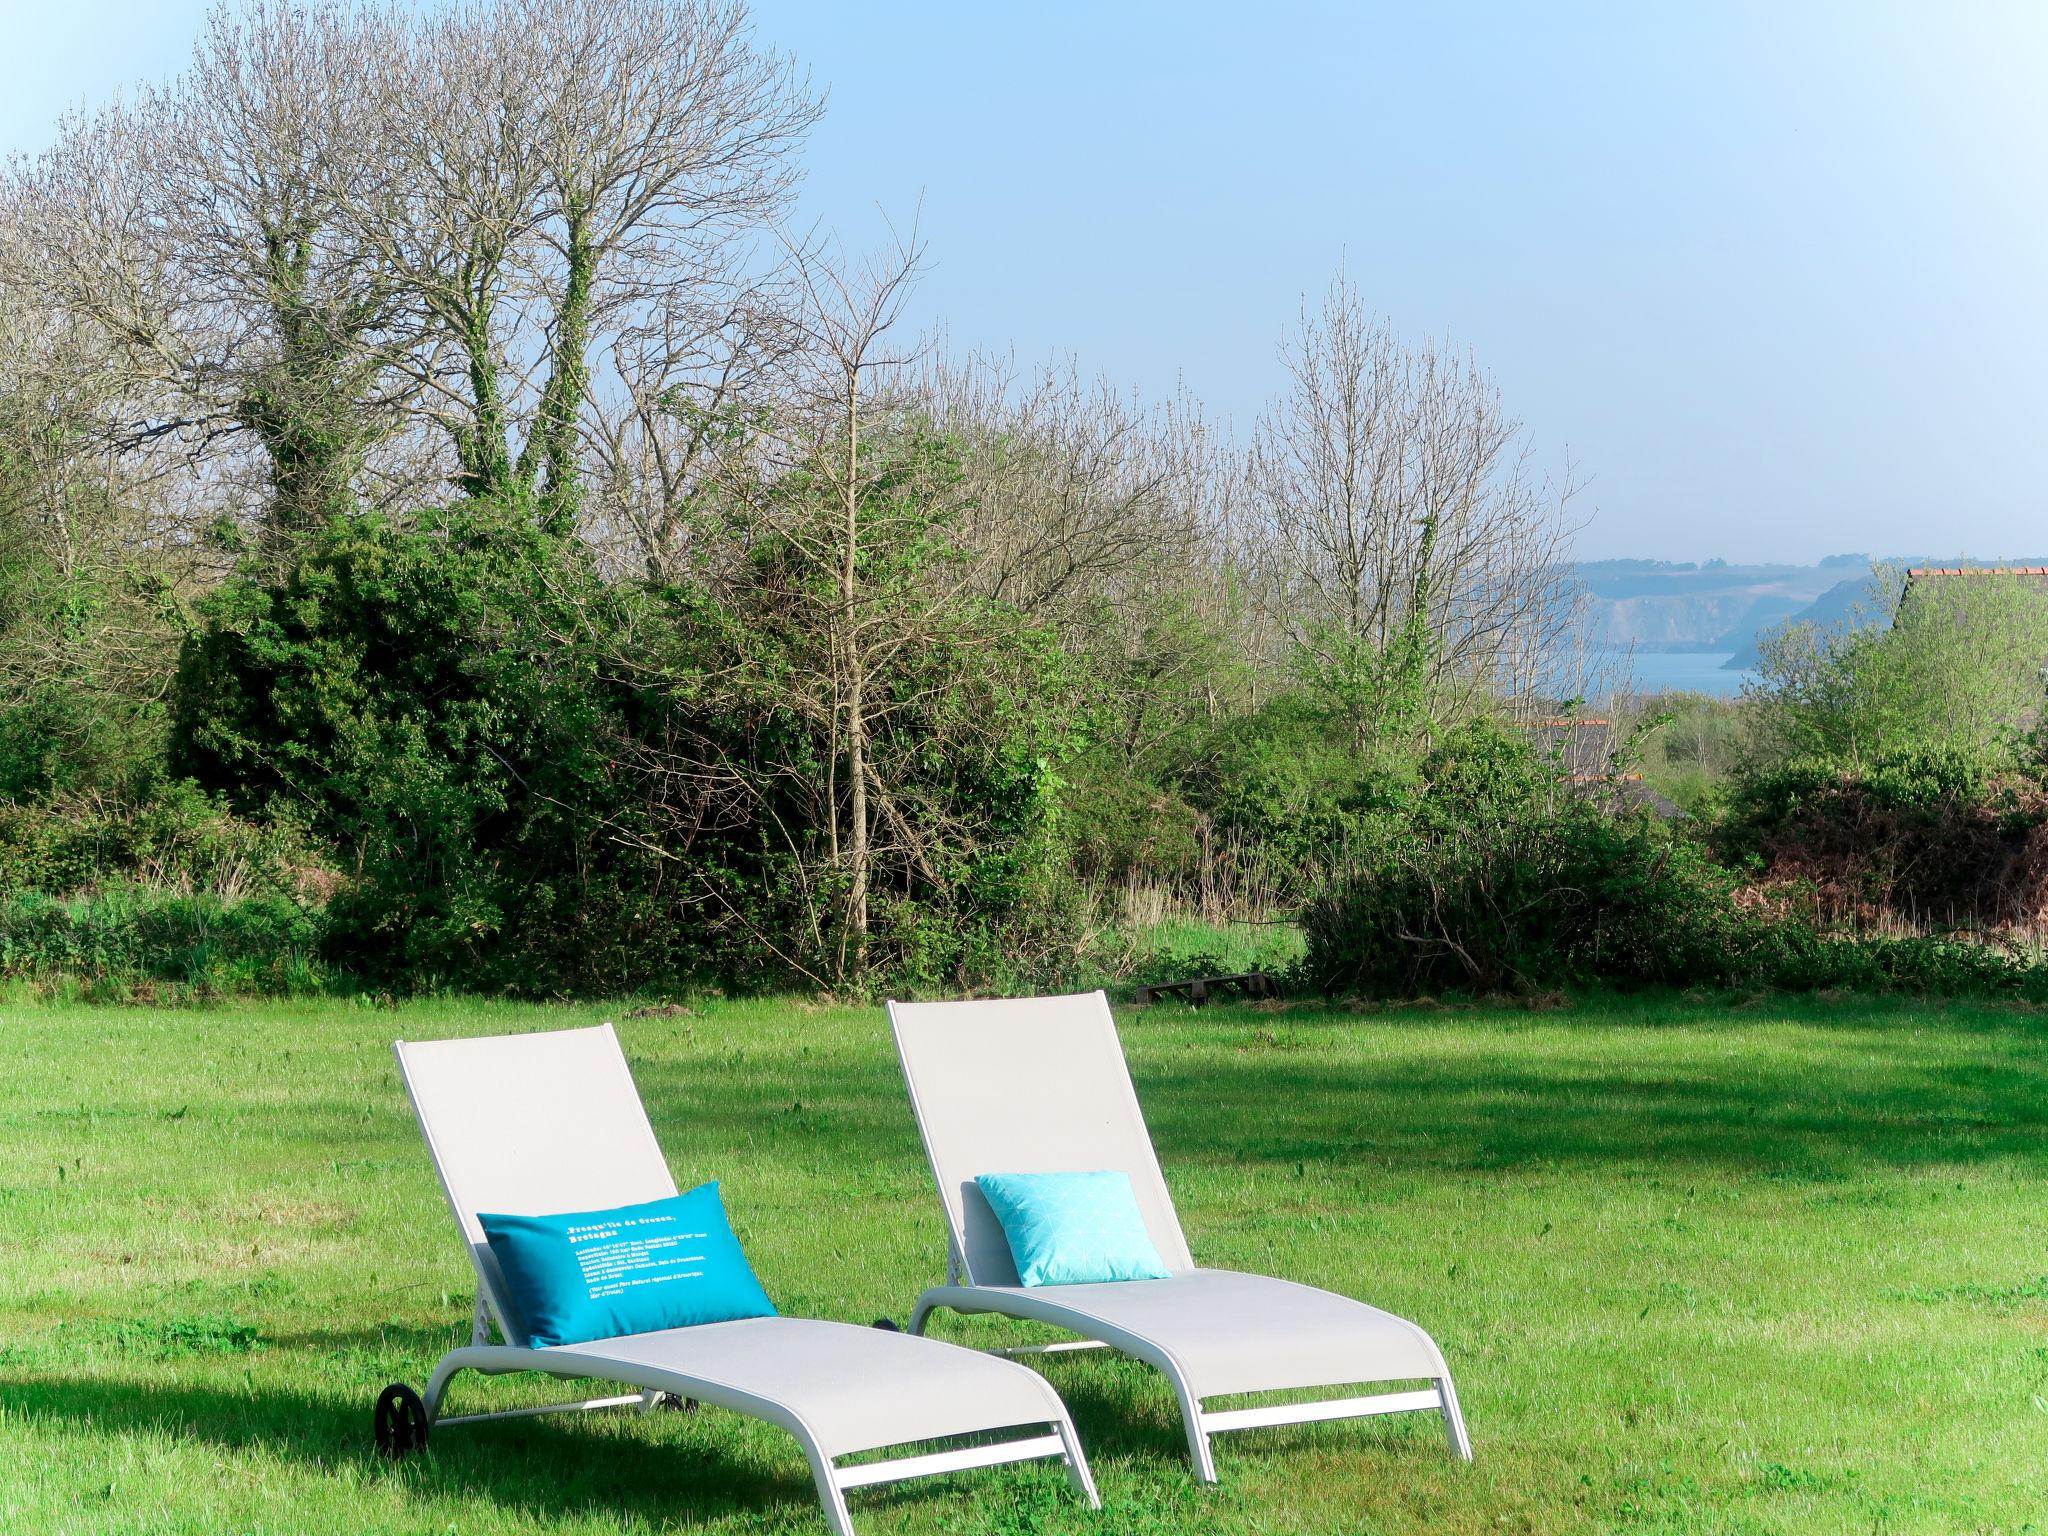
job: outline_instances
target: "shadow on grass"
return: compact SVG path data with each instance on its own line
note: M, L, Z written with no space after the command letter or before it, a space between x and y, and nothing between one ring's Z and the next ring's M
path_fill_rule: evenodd
M2048 1167L2048 1054L2030 1037L1998 1061L1933 1060L1924 1050L1892 1060L1804 1058L1795 1052L1731 1065L1724 1060L1474 1062L1356 1066L1294 1059L1222 1069L1204 1063L1153 1065L1137 1074L1151 1129L1164 1163L1360 1164L1377 1170L1436 1174L1552 1166L1605 1166L1839 1179L1866 1167L1890 1171L2004 1161Z
M1140 1096L1165 1165L1355 1162L1390 1173L1480 1172L1526 1166L1628 1166L1839 1178L1857 1171L2005 1161L2048 1164L2048 1022L2031 1013L1974 1009L1962 1029L1944 1014L1936 1031L1914 1029L1927 1015L1885 1008L1859 1013L1863 1028L1790 1017L1731 1057L1725 1025L1763 1022L1702 1008L1700 1021L1666 1015L1654 1036L1548 1014L1532 1021L1565 1037L1545 1044L1505 1037L1498 1052L1442 1051L1377 1038L1355 1055L1333 1054L1317 1013L1300 1029L1302 1049L1244 1050L1211 1038L1168 1042L1126 1025ZM634 1062L657 1128L679 1170L716 1165L724 1148L753 1145L830 1173L834 1169L898 1170L922 1183L924 1161L894 1062L854 1051L822 1050L802 1061L779 1061L752 1083L721 1079L714 1095L686 1062ZM1432 1015L1430 1030L1456 1027Z
M156 1432L196 1438L223 1450L295 1459L320 1472L357 1462L377 1480L403 1485L419 1494L476 1497L545 1517L585 1514L596 1508L663 1526L683 1515L694 1521L737 1512L759 1517L777 1505L815 1509L815 1488L801 1453L790 1439L786 1468L768 1472L737 1461L700 1442L698 1434L592 1434L576 1420L529 1419L453 1428L435 1434L427 1452L396 1465L385 1461L372 1447L370 1396L360 1403L258 1385L238 1391L137 1381L0 1379L0 1400L25 1419L55 1420L102 1436Z
M2048 1017L2025 1010L1879 1002L1690 1002L1620 999L1588 1013L1416 1012L1370 1017L1316 1005L1242 1016L1155 1013L1122 1021L1149 1123L1166 1166L1355 1163L1387 1174L1486 1172L1525 1166L1667 1168L1831 1179L1870 1169L2048 1159ZM628 1046L633 1069L657 1132L681 1183L719 1176L749 1159L799 1169L830 1187L858 1183L863 1194L924 1198L928 1175L879 1010L871 1026L834 1024L809 1043L644 1038ZM347 1160L375 1150L394 1167L425 1167L400 1099L387 1093L383 1113L367 1126L355 1101L310 1113L305 1106L242 1106L252 1130ZM1260 1028L1289 1037L1278 1046L1249 1046ZM1462 1045L1465 1023L1487 1044L1482 1055ZM1764 1028L1731 1055L1731 1038Z
M51 1421L102 1437L155 1433L199 1440L222 1451L296 1460L311 1471L332 1473L353 1463L367 1471L368 1481L422 1496L477 1498L539 1517L564 1517L598 1512L659 1527L735 1515L756 1520L800 1515L806 1525L817 1503L814 1484L795 1441L777 1435L787 1458L770 1470L727 1456L702 1429L716 1422L717 1410L662 1433L637 1425L630 1410L617 1415L618 1433L590 1433L588 1418L531 1419L439 1430L425 1453L395 1465L372 1449L370 1393L359 1402L265 1386L238 1389L132 1380L0 1377L0 1400L25 1421ZM1147 1464L1169 1479L1185 1472L1187 1448L1176 1417L1162 1418L1127 1373L1144 1369L1125 1361L1124 1370L1064 1371L1058 1384L1092 1460ZM909 1507L978 1501L972 1481L993 1478L1044 1484L1039 1493L1065 1499L1065 1474L1054 1462L951 1478L928 1479L861 1492L861 1503ZM457 1412L484 1406L455 1404Z
M596 1510L659 1527L735 1515L757 1519L810 1513L817 1506L814 1486L795 1442L777 1435L787 1458L771 1470L734 1458L709 1442L716 1409L664 1432L637 1425L630 1411L616 1415L617 1433L591 1433L588 1418L530 1419L438 1431L426 1454L389 1464L372 1449L369 1391L358 1401L261 1385L235 1389L123 1379L0 1377L0 1400L25 1421L51 1421L102 1437L156 1433L199 1440L222 1451L294 1460L319 1473L359 1465L373 1482L421 1496L474 1497L540 1517L587 1515ZM1048 1372L1072 1414L1091 1461L1133 1464L1174 1482L1188 1475L1185 1435L1164 1381L1142 1365L1102 1352ZM863 1492L861 1501L898 1507L978 1501L971 1480L1025 1478L1064 1490L1064 1472L1050 1462L955 1478L924 1480ZM1375 1424L1358 1435L1401 1457L1443 1455L1440 1435L1389 1435ZM1283 1451L1293 1434L1266 1435L1268 1453ZM579 1383L564 1383L564 1396L576 1394ZM455 1403L458 1412L485 1406Z

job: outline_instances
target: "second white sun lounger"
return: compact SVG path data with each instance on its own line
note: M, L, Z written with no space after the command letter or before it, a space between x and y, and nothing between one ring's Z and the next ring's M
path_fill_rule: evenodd
M839 1536L852 1536L845 1491L910 1478L1044 1457L1063 1458L1077 1492L1096 1506L1095 1490L1065 1407L1043 1377L1012 1362L900 1333L811 1319L759 1317L541 1348L527 1345L477 1214L482 1211L537 1215L618 1207L677 1194L610 1024L598 1028L395 1045L401 1071L477 1275L478 1297L471 1343L444 1356L422 1396L395 1384L378 1404L378 1441L390 1452L418 1448L431 1427L554 1411L655 1405L665 1397L714 1404L773 1423L796 1437L809 1463L828 1523ZM624 1383L635 1393L508 1412L439 1416L449 1379L465 1369L490 1374L527 1371ZM856 1452L1027 1426L1036 1432L991 1443L839 1467L837 1461Z
M1208 1437L1224 1431L1410 1411L1440 1412L1453 1453L1468 1461L1472 1453L1450 1374L1438 1348L1421 1327L1347 1297L1278 1279L1195 1266L1144 1125L1105 995L1098 993L1051 998L888 1005L893 1032L951 1236L947 1285L926 1291L917 1302L910 1331L921 1333L933 1309L999 1314L1047 1323L1146 1361L1166 1373L1180 1401L1194 1469L1203 1482L1217 1480ZM1022 1286L1003 1229L975 1181L981 1174L1074 1172L1120 1170L1129 1176L1150 1237L1171 1277L1108 1283ZM1411 1390L1218 1411L1204 1409L1203 1400L1220 1396L1402 1382L1426 1383Z

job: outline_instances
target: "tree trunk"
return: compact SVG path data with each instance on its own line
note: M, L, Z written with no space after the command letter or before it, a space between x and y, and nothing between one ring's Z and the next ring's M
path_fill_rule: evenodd
M465 314L462 338L474 419L457 429L458 487L466 497L482 500L497 498L510 488L512 479L502 392L491 332L495 263L481 263L481 270L466 271L464 285Z
M841 970L858 976L864 972L868 921L870 843L868 806L864 668L856 623L860 490L858 475L858 374L849 369L846 380L846 428L841 561L838 588L841 661L846 717L846 745L849 786L849 833L846 846L850 865Z
M302 227L268 232L268 301L280 354L238 404L238 417L259 436L270 462L271 499L264 535L265 553L275 568L287 562L301 537L347 509L351 471L361 447L362 428L350 418L355 401L346 370L355 336L336 333L308 298L316 231Z
M587 211L572 202L566 214L566 275L556 322L549 375L539 407L534 434L521 464L521 486L531 488L537 479L548 518L564 532L573 527L579 488L576 448L576 423L587 385L591 301L597 257L587 234Z

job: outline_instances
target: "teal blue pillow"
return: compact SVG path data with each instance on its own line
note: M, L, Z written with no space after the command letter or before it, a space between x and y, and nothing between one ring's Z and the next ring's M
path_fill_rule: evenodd
M1007 1239L1022 1285L1033 1286L1168 1278L1169 1273L1150 1239L1128 1175L1119 1171L986 1174L975 1181L995 1213Z
M545 1347L736 1319L777 1315L732 1232L715 1180L678 1196L614 1209L544 1216L479 1213L478 1219L511 1293L509 1299L534 1346Z

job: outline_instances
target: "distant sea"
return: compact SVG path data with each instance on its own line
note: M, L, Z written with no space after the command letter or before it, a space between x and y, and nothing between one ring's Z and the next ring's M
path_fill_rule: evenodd
M1632 657L1632 669L1637 689L1646 693L1688 691L1718 696L1734 696L1756 675L1752 669L1725 669L1724 664L1732 658L1733 652L1637 652Z

